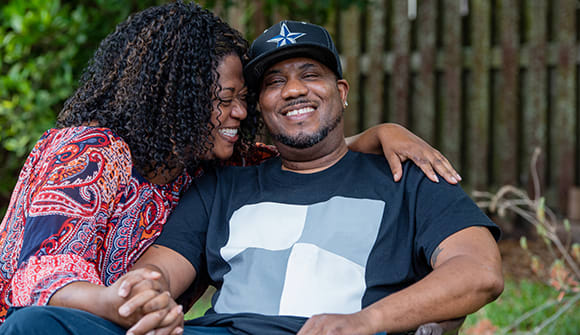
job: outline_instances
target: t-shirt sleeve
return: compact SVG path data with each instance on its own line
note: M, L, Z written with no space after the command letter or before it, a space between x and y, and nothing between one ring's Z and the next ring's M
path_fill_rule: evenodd
M204 273L204 266L206 238L210 210L213 203L213 196L215 192L217 177L213 169L205 172L203 176L194 181L191 187L184 195L166 223L161 234L155 243L171 249L177 252L187 259L193 266L198 274Z
M102 285L100 272L96 263L95 245L104 238L108 221L114 211L130 176L131 164L129 149L123 141L102 130L96 129L89 129L68 137L64 136L52 147L47 147L42 160L34 166L32 173L36 176L27 183L28 188L20 190L28 193L29 205L22 221L23 227L22 247L18 261L18 268L15 272L11 282L13 306L45 305L57 290L75 281L86 281L96 284ZM20 220L16 216L9 224L17 225Z
M410 194L416 193L412 202L415 210L416 228L415 250L418 257L425 257L425 261L429 264L432 254L438 245L447 237L463 229L474 226L483 226L488 228L496 240L499 240L501 232L498 226L491 221L462 189L459 185L451 185L442 180L438 183L434 183L429 180L419 171L412 171L418 173L418 180Z

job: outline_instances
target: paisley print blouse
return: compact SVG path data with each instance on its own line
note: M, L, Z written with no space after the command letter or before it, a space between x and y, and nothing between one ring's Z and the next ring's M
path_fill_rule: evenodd
M180 196L191 183L192 177L185 173L169 184L159 185L150 183L134 169L128 145L108 128L73 127L48 130L40 139L25 162L14 190L6 215L0 225L0 325L9 306L46 305L55 291L72 282L85 281L100 285L110 285L123 275L159 234L171 211L176 205ZM259 146L251 150L251 157L239 158L232 164L239 165L258 163L276 154L271 147Z

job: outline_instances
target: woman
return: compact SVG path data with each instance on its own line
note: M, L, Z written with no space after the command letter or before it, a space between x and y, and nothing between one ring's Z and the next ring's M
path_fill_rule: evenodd
M58 118L57 127L46 132L32 151L22 170L6 215L0 227L0 321L6 313L8 306L57 305L83 309L107 318L109 311L101 309L95 302L103 288L112 284L123 275L159 234L169 214L195 175L201 173L198 167L202 160L223 160L235 155L232 164L257 163L275 154L273 148L253 145L260 123L253 99L246 99L247 91L241 77L230 79L233 69L222 64L227 55L245 59L247 44L240 34L209 12L196 5L178 2L145 10L130 17L100 44L83 77L79 88L67 102ZM402 150L384 149L389 158L410 156L409 145L420 159L444 162L434 166L450 181L455 173L445 159L414 136L398 127L387 127L385 136ZM122 326L128 326L134 321L121 319ZM393 140L403 137L399 144ZM430 164L423 169L430 171Z

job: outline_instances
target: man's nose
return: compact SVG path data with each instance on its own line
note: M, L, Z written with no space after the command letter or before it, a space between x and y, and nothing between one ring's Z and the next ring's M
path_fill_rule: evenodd
M307 86L300 80L297 78L290 78L286 83L282 91L282 98L285 99L289 99L294 98L299 96L303 96L307 94L308 90Z

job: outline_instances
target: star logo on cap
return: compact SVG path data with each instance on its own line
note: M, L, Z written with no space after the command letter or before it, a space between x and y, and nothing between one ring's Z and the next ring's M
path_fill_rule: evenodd
M289 44L295 44L297 39L306 35L306 33L294 33L289 30L285 23L283 23L279 35L275 36L267 41L268 42L277 43L277 47L280 47Z

